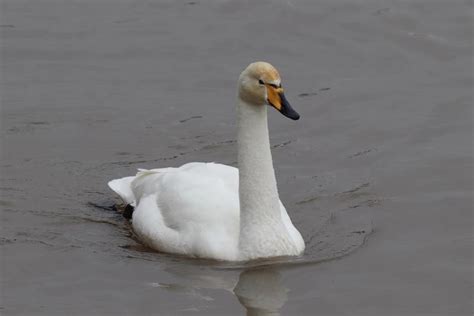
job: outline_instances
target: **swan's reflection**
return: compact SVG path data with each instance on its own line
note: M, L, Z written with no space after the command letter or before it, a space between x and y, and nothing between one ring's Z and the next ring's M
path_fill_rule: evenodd
M177 293L177 292L196 297L211 302L213 298L203 294L202 289L219 289L234 293L238 300L246 309L248 315L279 315L279 312L287 300L287 295L288 289L283 286L280 273L276 268L268 267L262 267L246 269L241 272L233 270L205 268L188 265L175 264L169 265L164 269L179 278L179 282L171 284L160 283L159 287L163 289Z
M276 269L270 268L261 268L257 269L252 269L244 271L240 274L238 282L233 291L242 305L247 309L247 315L279 315L279 312L287 300L287 295L288 289L282 285L280 273Z

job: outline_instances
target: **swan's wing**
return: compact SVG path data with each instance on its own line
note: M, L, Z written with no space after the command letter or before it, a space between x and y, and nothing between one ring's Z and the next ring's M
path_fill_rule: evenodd
M211 230L228 229L236 223L238 224L240 210L238 196L238 169L220 164L206 163L191 163L183 166L154 179L153 189L158 192L157 199L165 220L170 226L180 230L187 230L191 229L198 230L206 229ZM136 185L137 180L132 185Z
M169 169L164 172L160 170L154 173L138 175L131 185L138 202L138 206L135 210L132 223L135 231L139 234L142 229L147 228L147 234L153 233L153 248L161 250L201 257L216 258L231 260L237 256L240 219L240 212L238 196L238 172L236 168L218 164L206 163L190 163L175 169ZM160 214L160 221L170 230L176 232L180 241L160 242L164 236L168 237L174 234L164 233L159 228L162 224L156 224L153 218L140 211L141 201L155 191L156 207ZM179 245L180 249L171 250L167 249L170 244Z
M212 163L190 163L177 168L170 168L147 170L142 170L134 177L114 180L108 185L128 203L136 205L132 221L133 227L138 236L146 243L156 249L169 252L184 253L201 257L209 257L226 259L231 260L236 254L238 245L239 217L240 210L238 196L238 170L233 167Z

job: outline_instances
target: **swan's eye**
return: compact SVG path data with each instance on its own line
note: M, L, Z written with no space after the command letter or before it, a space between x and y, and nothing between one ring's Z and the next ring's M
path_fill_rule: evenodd
M260 79L259 81L258 81L260 85L264 85L264 81Z

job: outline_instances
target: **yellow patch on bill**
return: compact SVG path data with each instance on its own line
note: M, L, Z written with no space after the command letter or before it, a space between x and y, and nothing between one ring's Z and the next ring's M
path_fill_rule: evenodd
M275 88L270 85L266 85L267 89L267 98L269 103L278 110L280 111L282 107L280 94L283 94L283 89L281 88Z

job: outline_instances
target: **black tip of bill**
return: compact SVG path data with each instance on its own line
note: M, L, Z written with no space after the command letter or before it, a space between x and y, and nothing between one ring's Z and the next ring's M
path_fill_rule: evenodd
M280 113L281 113L285 116L293 120L297 120L301 117L300 116L291 106L283 93L280 93L281 105Z

